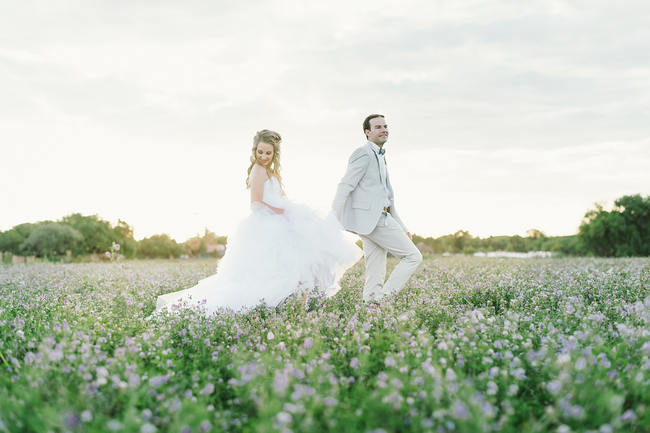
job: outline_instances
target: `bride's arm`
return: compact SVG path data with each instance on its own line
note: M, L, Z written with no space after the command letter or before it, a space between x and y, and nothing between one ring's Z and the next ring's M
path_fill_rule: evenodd
M250 185L251 195L251 204L263 205L272 211L277 214L284 214L284 209L274 207L268 204L263 201L264 184L268 177L266 171L262 166L255 164L251 173Z

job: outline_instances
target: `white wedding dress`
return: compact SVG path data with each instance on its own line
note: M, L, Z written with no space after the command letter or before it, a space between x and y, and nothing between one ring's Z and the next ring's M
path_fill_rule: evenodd
M343 229L333 214L323 219L307 207L290 202L284 195L277 178L272 177L264 182L263 201L274 207L284 209L284 214L277 214L258 202L251 205L251 214L241 222L235 234L229 237L227 251L218 264L217 273L200 281L191 288L157 297L156 313L164 310L172 311L183 306L200 306L208 315L223 308L238 310L252 307L262 302L273 307L298 290L316 290L327 296L331 296L339 290L338 282L346 269L356 263L362 255L362 251L350 240L345 239Z

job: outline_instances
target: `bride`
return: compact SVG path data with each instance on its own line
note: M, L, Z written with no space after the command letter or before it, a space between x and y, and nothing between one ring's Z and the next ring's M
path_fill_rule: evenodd
M286 198L280 173L280 135L275 131L263 130L255 134L246 184L251 196L251 214L241 222L236 234L229 237L227 253L219 263L217 273L200 281L194 287L158 297L155 313L166 310L172 311L183 305L198 305L209 314L223 308L240 309L254 306L261 302L275 306L295 292L316 290L330 297L339 290L338 282L344 271L361 257L362 252L356 245L344 239L341 226L332 213L325 220L307 207L293 203Z

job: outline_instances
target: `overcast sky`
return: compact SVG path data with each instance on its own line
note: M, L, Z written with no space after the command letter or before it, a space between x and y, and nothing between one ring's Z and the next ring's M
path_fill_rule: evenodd
M646 1L393 1L96 1L0 1L0 231L21 223L60 218L71 213L95 214L114 223L120 218L134 226L136 239L164 232L181 241L206 229L228 235L248 210L249 195L243 186L254 132L267 127L283 134L282 162L285 186L290 199L327 211L352 150L364 143L361 122L368 113L384 113L391 132L386 155L400 213L411 232L434 237L464 229L481 236L522 234L533 227L552 235L574 234L585 212L596 202L610 203L624 194L650 195L650 4Z

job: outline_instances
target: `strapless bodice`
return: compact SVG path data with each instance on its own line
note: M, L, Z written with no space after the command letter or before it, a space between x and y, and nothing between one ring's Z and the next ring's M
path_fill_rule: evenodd
M283 194L282 189L278 180L274 175L264 182L263 201L271 206L284 209L286 207L287 199Z

